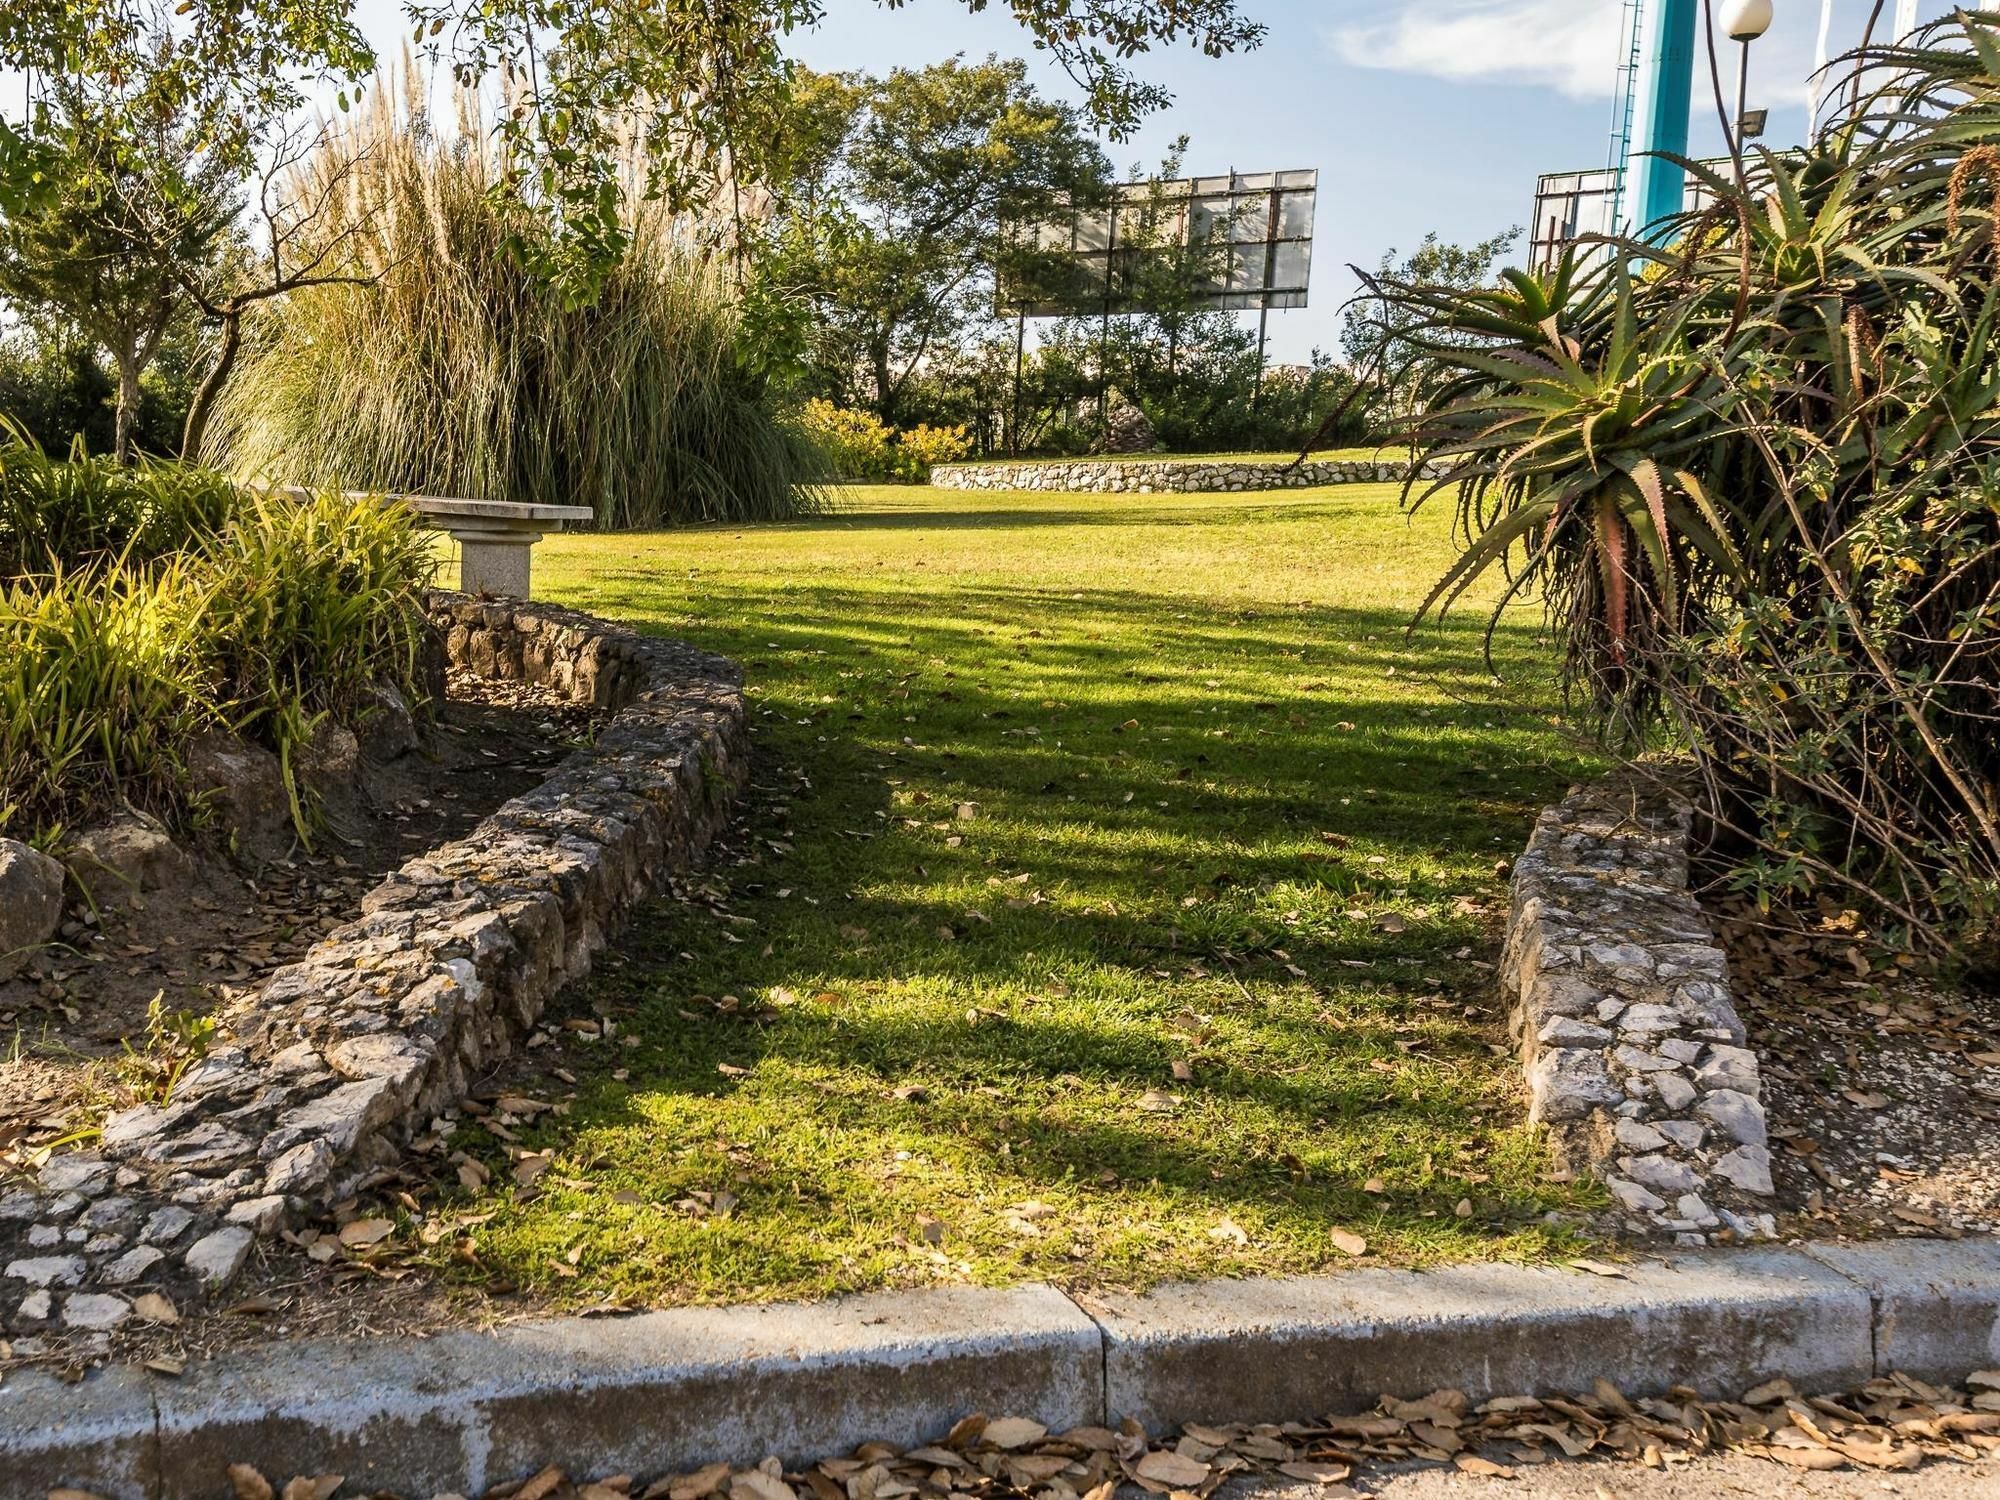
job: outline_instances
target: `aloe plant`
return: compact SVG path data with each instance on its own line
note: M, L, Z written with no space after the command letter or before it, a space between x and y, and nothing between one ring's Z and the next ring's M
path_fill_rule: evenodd
M1666 742L1691 752L1706 775L1716 816L1739 836L1742 878L1771 900L1825 890L1871 898L1895 938L1959 955L1993 947L2000 891L2000 511L2000 360L1994 202L2000 190L2000 15L1960 12L1899 47L1851 56L1840 115L1807 149L1756 152L1726 171L1687 161L1706 198L1663 236L1579 243L1543 274L1515 271L1476 293L1395 283L1380 288L1410 327L1416 401L1404 433L1435 476L1411 488L1411 504L1453 503L1465 545L1424 609L1446 611L1493 569L1507 572L1500 610L1533 600L1547 610L1570 684L1607 736L1628 747Z

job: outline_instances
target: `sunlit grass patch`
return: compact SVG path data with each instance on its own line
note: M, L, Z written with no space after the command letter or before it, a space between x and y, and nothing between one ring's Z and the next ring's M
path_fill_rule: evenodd
M1563 1240L1543 1219L1588 1191L1553 1181L1523 1111L1494 992L1491 942L1507 891L1497 864L1519 847L1535 809L1581 769L1542 705L1503 701L1481 663L1473 624L1405 639L1407 617L1448 556L1437 528L1403 520L1390 485L1266 497L1090 497L851 489L842 513L810 524L551 539L537 568L549 596L722 650L745 664L758 749L747 824L684 901L647 906L594 978L561 999L561 1015L610 1019L615 1036L565 1050L575 1099L513 1145L556 1153L531 1192L503 1171L464 1204L474 1258L449 1257L458 1274L587 1300L722 1301L938 1280L1143 1284L1163 1277L1312 1270L1347 1261L1330 1236L1343 1227L1397 1262L1544 1254ZM1525 623L1498 642L1510 666L1524 668L1535 648ZM506 1144L467 1129L460 1138L501 1168Z

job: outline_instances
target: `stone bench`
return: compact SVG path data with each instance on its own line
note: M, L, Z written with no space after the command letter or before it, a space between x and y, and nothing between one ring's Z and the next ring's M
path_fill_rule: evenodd
M395 500L410 509L424 526L444 532L460 545L460 591L475 595L485 594L522 599L531 598L531 550L547 532L560 530L565 522L588 522L595 517L590 507L507 502L419 495L379 495L374 492L344 491L345 497ZM305 487L273 486L276 492L303 499L314 493Z
M523 599L531 598L531 550L547 531L559 531L565 522L588 522L595 516L590 507L500 502L424 496L400 496L400 500L426 524L451 536L461 546L459 590L473 595L486 594Z

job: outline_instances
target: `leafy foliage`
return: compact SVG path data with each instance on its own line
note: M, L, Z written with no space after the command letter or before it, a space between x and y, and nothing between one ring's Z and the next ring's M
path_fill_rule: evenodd
M1509 270L1500 285L1470 291L1392 282L1384 290L1407 319L1412 386L1423 402L1408 431L1427 457L1444 465L1467 545L1429 603L1444 608L1489 570L1508 568L1510 600L1541 592L1576 686L1615 735L1685 744L1706 772L1717 817L1741 839L1741 879L1763 899L1867 900L1893 940L1967 957L1991 951L2000 896L2000 516L2000 293L1995 281L1994 165L2000 162L2000 17L1964 12L1903 46L1854 57L1844 112L1808 150L1758 156L1730 175L1691 163L1713 201L1675 225L1666 242L1577 247L1545 275Z
M132 119L129 100L115 85L67 79L55 88L55 103L38 111L56 165L49 192L0 220L0 292L29 316L75 329L109 357L116 379L113 448L121 458L132 455L141 417L142 378L169 338L191 315L182 282L216 256L237 210L234 172L186 123L172 116Z
M1422 311L1392 297L1371 298L1363 294L1343 310L1340 345L1347 362L1354 370L1366 372L1390 395L1406 387L1405 368L1418 353L1408 335L1423 316ZM1514 228L1465 246L1443 240L1435 230L1426 234L1416 250L1399 259L1395 249L1384 252L1374 279L1377 284L1474 290L1492 283L1498 263L1520 239L1521 230ZM1434 339L1439 330L1428 330Z
M19 440L0 448L0 566L9 578L0 594L0 829L19 824L42 836L117 798L176 815L190 811L183 759L191 740L210 730L237 734L278 752L300 809L310 815L311 791L292 779L292 756L326 717L344 718L373 683L391 683L416 703L425 697L418 655L425 626L417 598L436 568L428 540L399 508L327 495L297 501L246 495L220 474L174 464L125 465L79 452L65 463Z
M779 128L792 70L783 48L789 35L824 18L825 0L624 0L610 5L559 0L406 0L401 7L419 42L463 84L504 83L512 103L493 123L498 149L520 167L492 184L503 210L533 219L541 231L516 245L538 274L580 301L595 295L635 239L622 166L632 141L650 145L637 194L674 212L711 206L717 192L765 181L786 149ZM340 108L361 96L376 65L348 0L82 0L64 5L7 0L0 4L0 64L39 75L121 79L133 119L183 119L239 166L253 156L259 127L297 110L304 78L344 81ZM1014 0L1011 13L1082 87L1092 116L1120 139L1170 96L1133 75L1130 61L1157 47L1187 45L1213 57L1259 44L1265 28L1240 16L1235 0ZM39 130L0 128L0 199L22 200L46 180ZM985 10L987 0L961 0L969 10Z
M229 481L211 472L165 464L123 468L102 457L89 457L79 444L67 462L54 460L17 432L0 449L0 574L15 578L120 562L146 565L219 533L237 503Z
M916 483L926 482L932 466L964 458L970 450L963 427L935 427L924 423L902 431L888 426L870 412L845 409L818 397L806 402L801 414L802 429L819 447L837 476L846 480L898 480Z
M954 59L918 70L899 69L882 78L801 74L787 120L785 174L773 184L779 208L758 231L753 245L759 285L771 297L788 297L812 315L791 327L805 392L850 407L867 405L887 424L909 420L909 387L932 361L993 315L992 268L1005 275L1035 257L1017 243L1010 226L1040 220L1102 192L1110 169L1078 110L1040 98L1028 80L1024 61L988 59L977 64Z

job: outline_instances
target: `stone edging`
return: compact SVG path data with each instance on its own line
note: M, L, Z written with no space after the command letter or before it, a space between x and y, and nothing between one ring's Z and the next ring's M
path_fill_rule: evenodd
M1292 468L1288 462L1113 461L1082 459L1071 461L940 465L931 469L930 484L940 489L1052 491L1074 493L1200 493L1302 488L1348 483L1403 482L1410 473L1407 463L1360 460L1315 460Z
M1215 1281L1074 1298L1051 1287L944 1287L865 1295L819 1304L671 1310L616 1317L572 1318L415 1338L273 1343L191 1362L177 1379L126 1366L101 1369L75 1385L35 1372L10 1378L0 1395L0 1494L28 1497L71 1486L115 1500L196 1500L219 1492L226 1464L247 1463L270 1475L340 1473L354 1492L478 1494L554 1465L572 1474L682 1475L714 1460L748 1465L772 1454L794 1466L877 1439L930 1440L970 1411L1031 1417L1054 1430L1133 1417L1155 1433L1186 1422L1284 1421L1366 1409L1384 1392L1411 1397L1448 1386L1475 1400L1586 1391L1600 1377L1635 1398L1680 1385L1728 1397L1780 1376L1807 1390L1849 1389L1893 1371L1947 1384L2000 1361L2000 1240L1672 1252L1627 1264L1616 1280L1561 1268L1474 1263L1421 1272L1369 1268L1314 1278Z
M1724 953L1688 886L1691 807L1660 780L1631 769L1581 788L1543 812L1516 867L1500 980L1516 1001L1512 1021L1527 1071L1531 1120L1547 1126L1563 1164L1601 1176L1635 1233L1671 1233L1679 1244L1771 1238L1776 1224L1760 1203L1773 1192L1758 1064L1731 998Z
M168 1100L111 1115L96 1150L59 1153L42 1165L36 1186L0 1192L0 1334L24 1335L49 1323L83 1331L117 1326L139 1292L219 1288L237 1274L255 1241L306 1209L339 1201L395 1161L412 1128L457 1107L469 1077L502 1059L560 985L583 974L623 913L701 851L724 821L747 770L746 720L737 668L725 659L551 606L435 593L427 603L451 660L486 676L536 682L617 712L589 747L570 755L542 785L500 807L465 838L417 857L362 898L362 915L271 976L241 1028L178 1079Z

